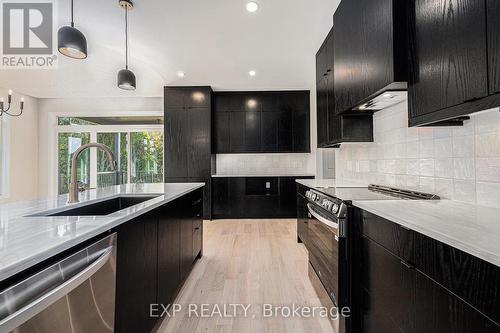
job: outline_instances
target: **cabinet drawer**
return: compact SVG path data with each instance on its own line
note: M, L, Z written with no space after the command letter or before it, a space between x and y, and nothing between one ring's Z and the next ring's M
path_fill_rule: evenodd
M471 255L423 235L418 233L414 233L415 250L414 259L415 267L420 271L463 299L496 322L500 324L500 268L496 266Z
M411 262L412 260L413 236L413 232L395 223L365 211L362 211L362 234L384 247L398 257L403 259L404 261Z
M415 332L438 333L496 333L500 332L500 327L478 311L458 297L430 279L417 271L416 276L415 328Z

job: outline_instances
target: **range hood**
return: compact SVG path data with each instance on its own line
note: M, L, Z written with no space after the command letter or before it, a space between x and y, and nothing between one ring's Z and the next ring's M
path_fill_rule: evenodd
M382 110L407 101L407 95L408 95L406 90L386 90L386 91L370 99L365 103L363 103L352 109L358 111L374 112ZM401 83L404 84L404 89L406 89L406 83Z

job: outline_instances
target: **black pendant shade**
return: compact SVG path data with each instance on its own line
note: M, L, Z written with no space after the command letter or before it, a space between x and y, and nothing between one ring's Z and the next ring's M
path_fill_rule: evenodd
M78 59L83 59L87 58L87 41L83 33L74 27L74 11L73 0L71 0L71 26L67 26L61 27L58 31L58 51L62 54L71 58Z
M120 70L118 74L117 81L118 86L120 89L127 90L131 91L136 89L136 79L135 75L132 71L128 69L128 11L133 9L133 2L130 0L120 0L119 5L124 9L125 13L125 60L126 64L125 69Z
M58 34L58 49L60 53L66 56L77 59L83 59L87 58L87 41L85 37L82 32L75 28L71 26L64 26L59 29Z
M135 90L136 88L136 78L133 72L128 69L123 69L119 71L118 76L118 87L125 90Z

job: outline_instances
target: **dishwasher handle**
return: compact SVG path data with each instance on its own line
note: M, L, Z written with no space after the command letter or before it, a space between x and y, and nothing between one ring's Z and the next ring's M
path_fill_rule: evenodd
M101 268L103 267L110 258L114 250L114 246L110 246L101 251L100 257L88 265L72 277L39 297L31 301L26 305L8 316L0 320L0 332L9 332L15 329L27 321L47 308L58 300L72 291L97 272ZM41 281L37 287L43 287L43 282L50 285L51 280ZM21 285L34 277L30 277L16 285L17 286ZM14 297L16 296L11 294L10 297Z

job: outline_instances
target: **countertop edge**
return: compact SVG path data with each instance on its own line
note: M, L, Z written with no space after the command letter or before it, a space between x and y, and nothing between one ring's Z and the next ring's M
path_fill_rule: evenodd
M489 251L487 253L479 251L470 245L465 243L460 239L451 237L440 232L430 230L397 217L390 214L389 212L377 209L372 206L374 201L366 201L366 205L364 201L358 201L352 201L352 205L373 214L414 231L462 251L468 254L500 267L500 256L497 255Z
M134 213L124 216L119 216L114 220L79 236L50 248L44 250L29 257L24 258L0 269L0 282L10 278L20 273L41 262L51 258L82 243L116 227L137 217L177 199L185 195L205 186L205 183L189 183L192 187L169 197L154 203L152 203ZM104 201L116 195L112 195L93 200L95 202Z

